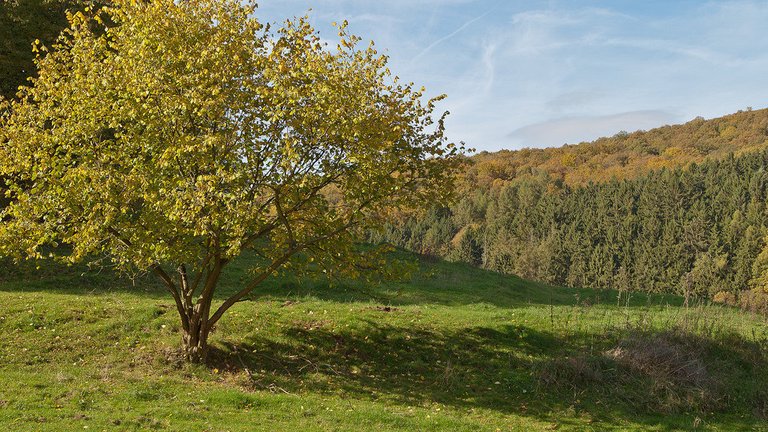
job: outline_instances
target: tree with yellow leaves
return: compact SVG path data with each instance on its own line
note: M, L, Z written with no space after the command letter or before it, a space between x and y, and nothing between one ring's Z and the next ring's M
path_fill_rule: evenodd
M1 212L0 239L5 254L38 258L53 250L56 257L71 262L97 259L123 270L153 272L164 282L180 316L186 357L196 362L206 357L209 335L224 313L276 271L309 268L358 274L361 268L386 263L355 247L358 232L378 225L386 210L413 207L448 197L464 149L446 142L443 117L433 120L434 100L423 103L423 93L389 75L386 56L379 55L372 44L361 49L358 37L348 34L345 23L338 26L340 42L334 49L327 47L304 18L293 19L274 31L252 16L256 8L231 0L137 2L122 0L99 10L69 15L70 25L50 51L43 46L37 59L38 77L0 110L0 172L7 180L13 202ZM227 298L216 300L214 293L228 264L248 249L258 254L251 280Z

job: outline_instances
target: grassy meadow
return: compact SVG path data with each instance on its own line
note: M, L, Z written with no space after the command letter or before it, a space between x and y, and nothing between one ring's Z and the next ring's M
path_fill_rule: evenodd
M679 297L635 294L618 297L616 292L553 287L458 264L422 259L420 276L407 283L364 289L356 285L273 279L229 312L210 339L213 346L209 365L189 365L179 359L179 322L171 299L153 279L124 280L104 271L52 267L8 275L0 283L0 422L7 431L107 430L216 431L436 430L469 431L552 430L710 430L715 431L768 430L768 323L764 317L716 305L684 305ZM246 277L247 258L235 263L222 283L220 296L237 289Z

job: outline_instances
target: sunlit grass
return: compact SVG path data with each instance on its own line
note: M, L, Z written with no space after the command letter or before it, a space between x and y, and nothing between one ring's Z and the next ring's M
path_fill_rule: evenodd
M617 302L616 293L551 287L458 264L422 262L422 274L409 283L375 288L376 301L353 284L272 280L248 300L234 307L213 335L211 361L207 366L188 365L178 360L179 326L172 302L152 280L120 280L107 273L81 275L82 270L48 269L44 278L33 274L11 277L0 285L0 423L13 430L209 430L213 431L290 430L662 430L683 429L754 430L766 427L761 417L768 408L766 346L768 327L764 318L721 306L682 307L679 297L635 295ZM613 363L607 362L605 380L554 386L542 382L542 371L558 365L557 359L580 356L599 361L624 338L643 332L651 333L670 330L706 341L706 365L723 383L728 400L714 409L677 409L648 402L657 392L629 370L616 375L634 380L611 382ZM247 262L239 262L223 282L222 292L234 290L243 278Z

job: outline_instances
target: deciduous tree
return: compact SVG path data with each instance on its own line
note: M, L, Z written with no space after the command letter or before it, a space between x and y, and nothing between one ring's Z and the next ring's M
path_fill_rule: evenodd
M254 18L255 8L230 0L136 2L123 0L99 11L70 15L70 26L48 53L37 57L38 78L1 112L0 161L15 199L3 212L0 240L9 253L40 258L47 250L70 262L99 258L123 270L151 271L161 278L174 301L183 327L183 343L190 360L204 359L210 333L225 312L271 275L287 267L340 270L354 275L379 263L354 246L359 232L379 224L385 210L443 200L450 193L463 150L446 141L442 116L433 120L436 98L424 103L424 93L390 75L386 56L378 54L372 43L366 47L340 23L338 47L328 47L304 18L290 20L274 31ZM229 263L248 249L260 256L252 270L252 279L228 298L216 300L217 283Z

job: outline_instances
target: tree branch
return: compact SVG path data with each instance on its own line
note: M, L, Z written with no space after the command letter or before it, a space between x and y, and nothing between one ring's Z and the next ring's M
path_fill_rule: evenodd
M216 311L209 320L211 328L230 307L239 301L243 297L248 294L294 255L303 249L339 234L353 226L357 221L350 220L340 227L326 234L299 245L295 245L279 258L274 261L271 265L239 292L227 299Z
M158 263L151 266L152 271L162 279L167 289L173 297L176 304L177 310L181 318L183 326L185 330L189 330L189 320L179 293L173 281L170 277L162 268ZM110 226L107 229L109 233L113 235L116 239L127 247L131 247L132 243L127 239L123 238L115 228Z

